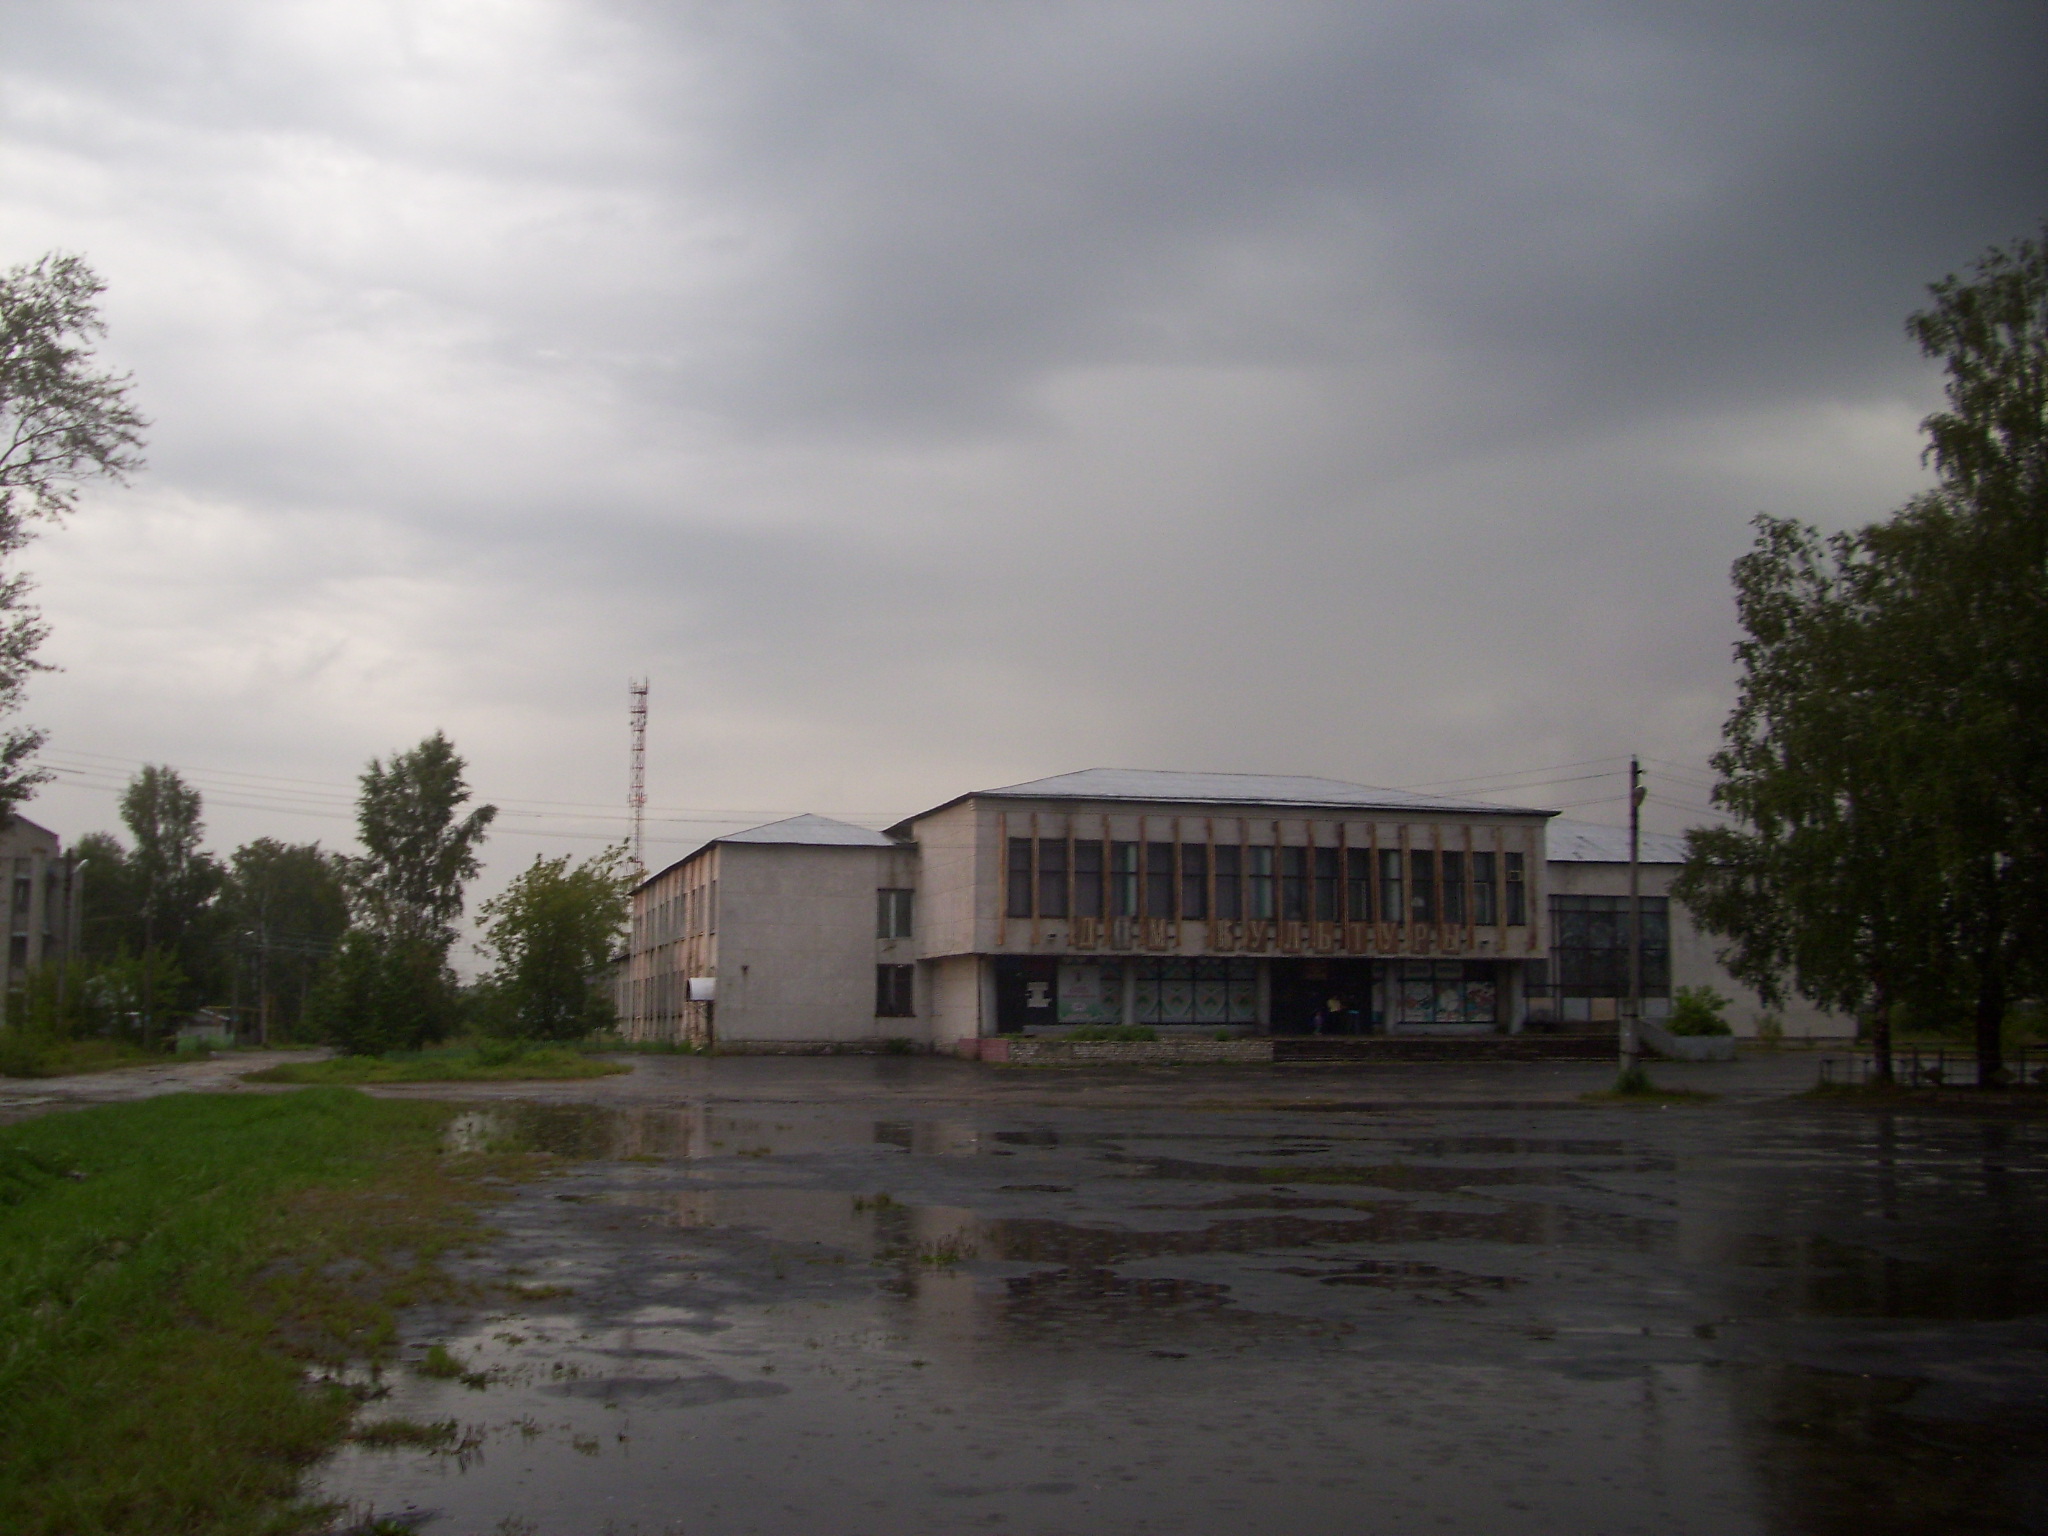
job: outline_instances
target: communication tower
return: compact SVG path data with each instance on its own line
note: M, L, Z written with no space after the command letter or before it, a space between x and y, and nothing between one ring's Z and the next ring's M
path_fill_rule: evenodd
M631 855L638 872L644 873L645 761L649 682L643 678L629 681L630 763L628 803L631 827Z

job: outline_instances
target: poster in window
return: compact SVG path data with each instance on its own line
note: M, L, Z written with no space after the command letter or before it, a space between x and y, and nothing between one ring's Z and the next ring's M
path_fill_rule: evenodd
M1117 1023L1121 1017L1121 975L1116 969L1098 964L1062 962L1058 972L1058 1021L1064 1024Z

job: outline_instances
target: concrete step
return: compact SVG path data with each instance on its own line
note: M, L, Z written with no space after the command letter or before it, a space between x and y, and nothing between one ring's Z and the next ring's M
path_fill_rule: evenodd
M1407 1036L1333 1037L1277 1036L1273 1040L1275 1062L1339 1062L1352 1063L1424 1061L1504 1061L1612 1060L1617 1053L1617 1039L1611 1032L1576 1034L1538 1034L1437 1037Z

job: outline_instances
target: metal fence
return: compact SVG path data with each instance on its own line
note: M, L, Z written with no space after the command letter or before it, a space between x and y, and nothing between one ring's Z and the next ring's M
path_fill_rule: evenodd
M1931 1047L1909 1046L1893 1050L1892 1057L1894 1082L1906 1087L1978 1086L1978 1070L1974 1052L1964 1047ZM1858 1085L1878 1081L1875 1056L1867 1051L1824 1054L1819 1065L1819 1081L1823 1084ZM2004 1053L2005 1081L2008 1086L2048 1087L2048 1051L2035 1047L2010 1048Z

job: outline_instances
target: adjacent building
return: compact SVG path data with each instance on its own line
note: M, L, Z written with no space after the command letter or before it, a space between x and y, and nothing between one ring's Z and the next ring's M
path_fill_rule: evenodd
M0 829L0 872L6 876L6 917L5 988L0 990L0 1023L20 1017L23 990L30 969L64 954L75 919L76 871L62 855L58 834L16 813Z

